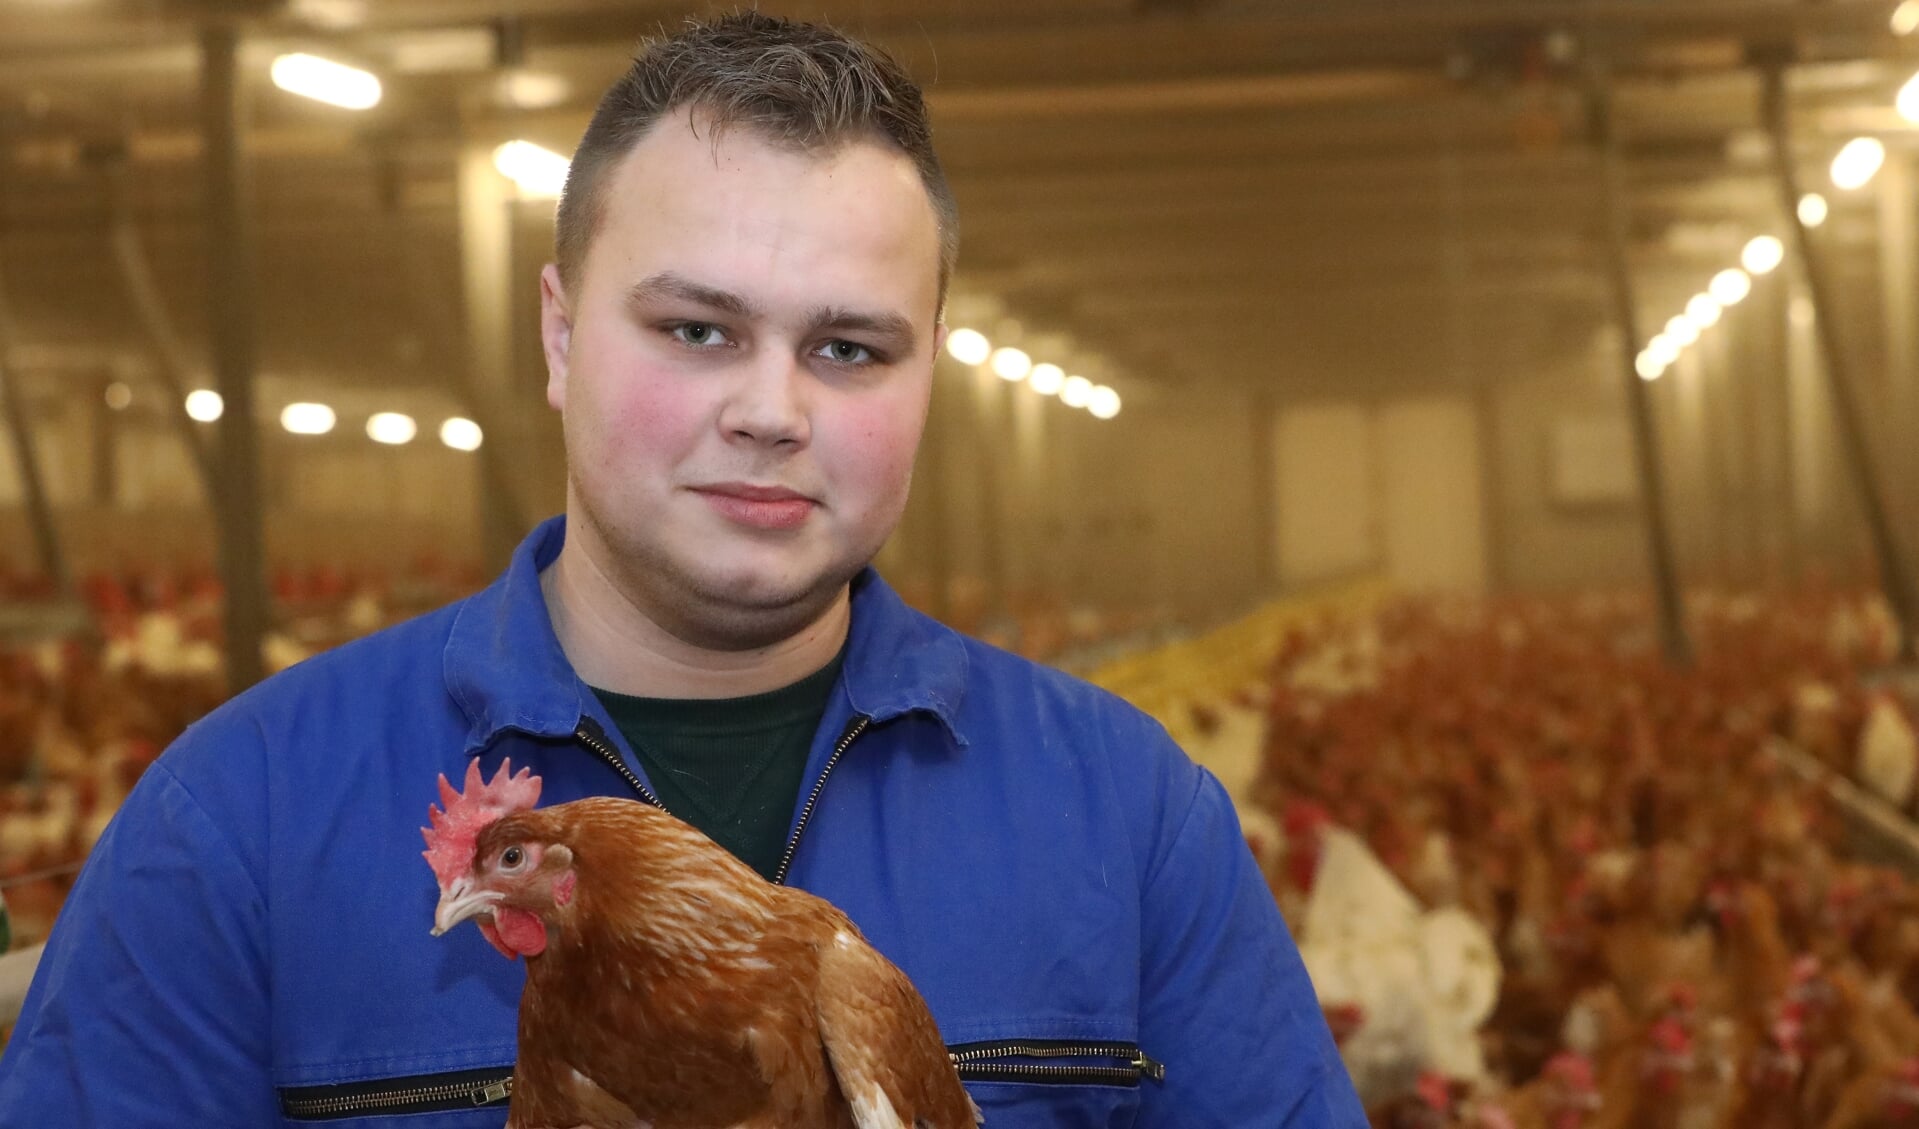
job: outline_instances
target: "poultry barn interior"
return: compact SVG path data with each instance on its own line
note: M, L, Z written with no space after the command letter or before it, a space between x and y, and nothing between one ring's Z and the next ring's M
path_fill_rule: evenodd
M1088 679L1145 709L1228 787L1373 1124L1386 1129L1865 1128L1919 1124L1919 451L1919 323L1919 0L764 0L764 12L831 23L885 47L923 86L963 231L910 502L875 564L911 605L987 642ZM635 0L0 0L0 893L6 904L0 1031L13 1019L63 899L122 798L185 727L260 677L483 588L533 523L565 508L566 461L540 341L540 268L552 257L556 182L597 101L643 39L711 7ZM291 92L286 58L324 58L378 79L374 105L350 109Z

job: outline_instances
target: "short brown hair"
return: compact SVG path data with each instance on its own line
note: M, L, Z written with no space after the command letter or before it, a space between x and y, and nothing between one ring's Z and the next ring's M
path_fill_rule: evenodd
M849 140L878 136L890 142L914 162L934 208L940 231L939 298L941 307L957 256L958 220L956 204L934 149L922 91L897 62L881 50L825 26L794 22L749 11L691 24L677 35L645 43L626 74L605 93L574 155L557 213L556 258L564 287L574 293L605 210L604 178L671 110L699 111L715 138L732 126L745 126L776 143L803 150L829 148Z

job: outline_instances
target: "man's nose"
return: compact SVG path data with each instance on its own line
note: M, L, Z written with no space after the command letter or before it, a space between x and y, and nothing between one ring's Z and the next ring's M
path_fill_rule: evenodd
M786 353L771 353L743 369L722 410L719 423L727 439L767 446L804 447L810 439L810 422L806 393L810 375L802 361Z

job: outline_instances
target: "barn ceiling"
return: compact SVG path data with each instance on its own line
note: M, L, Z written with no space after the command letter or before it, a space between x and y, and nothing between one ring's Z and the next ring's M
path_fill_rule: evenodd
M1869 130L1904 152L1914 137L1888 110L1919 44L1891 35L1887 0L887 0L767 3L769 12L831 21L887 45L929 88L937 140L961 203L964 237L953 315L993 332L1010 318L1049 349L1149 389L1229 387L1279 395L1337 389L1365 394L1472 385L1522 374L1589 347L1608 322L1597 179L1582 82L1594 58L1611 74L1631 193L1631 256L1645 317L1664 317L1757 231L1780 227L1756 125L1755 49L1791 51L1794 119L1809 180L1852 131ZM520 135L566 151L638 39L705 7L609 0L296 0L283 4L110 0L0 0L0 262L21 346L42 359L142 351L109 242L116 207L130 215L190 349L204 326L196 33L207 20L237 19L245 35L263 369L283 377L349 384L437 386L465 362L456 168L462 147ZM358 115L294 99L265 82L267 60L295 48L365 64L387 82L383 105ZM1871 265L1872 203L1839 200L1824 237L1863 278ZM518 211L520 265L529 276L550 234L550 206ZM1848 291L1862 309L1877 299L1864 283Z

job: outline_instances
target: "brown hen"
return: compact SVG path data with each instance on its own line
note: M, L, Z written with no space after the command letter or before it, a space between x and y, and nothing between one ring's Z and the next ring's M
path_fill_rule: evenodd
M464 795L440 780L446 811L432 810L426 855L442 885L436 934L471 916L503 955L527 958L509 1129L633 1129L974 1129L979 1114L961 1085L928 1008L905 975L869 945L845 914L813 894L769 883L698 831L655 806L598 796L535 810L540 778L507 768L483 784L476 764L469 769Z

